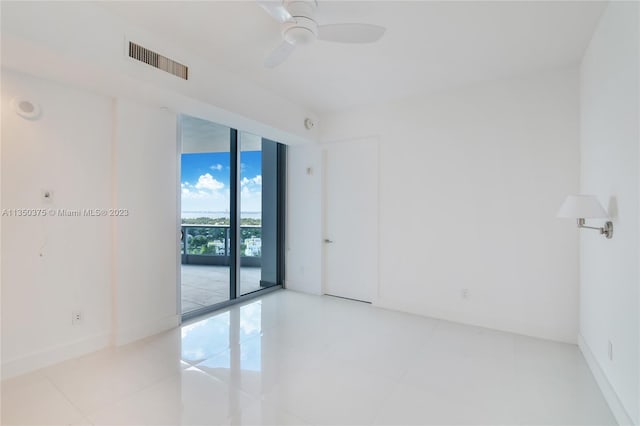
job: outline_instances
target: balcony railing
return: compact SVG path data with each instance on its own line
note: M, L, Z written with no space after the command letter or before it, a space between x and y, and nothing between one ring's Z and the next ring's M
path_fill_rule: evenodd
M181 224L182 233L181 250L183 264L217 265L222 266L230 266L230 240L229 225ZM240 227L240 253L242 266L261 266L261 225L245 225Z

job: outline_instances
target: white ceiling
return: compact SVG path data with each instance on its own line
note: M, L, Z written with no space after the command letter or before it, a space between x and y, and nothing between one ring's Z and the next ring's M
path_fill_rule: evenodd
M181 122L181 131L182 153L229 152L230 148L230 128L226 126L191 116L183 115ZM242 131L238 134L240 151L260 151L262 148L262 138L256 135Z
M253 1L167 2L103 2L102 6L111 12L196 54L201 55L225 69L312 110L321 113L427 93L489 80L571 65L579 62L606 3L591 1L510 1L488 2L375 1L333 2L318 0L318 23L361 22L386 26L387 32L377 44L353 45L319 42L298 48L285 63L274 69L263 68L263 60L281 41L279 25Z

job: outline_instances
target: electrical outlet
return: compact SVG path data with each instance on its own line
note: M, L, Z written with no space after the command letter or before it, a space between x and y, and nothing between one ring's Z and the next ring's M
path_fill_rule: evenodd
M83 318L82 312L80 311L73 311L72 314L72 325L78 325L82 324Z
M613 360L613 343L610 341L608 341L608 357L612 362Z
M468 299L469 294L469 290L467 288L463 288L461 291L461 298L464 299Z

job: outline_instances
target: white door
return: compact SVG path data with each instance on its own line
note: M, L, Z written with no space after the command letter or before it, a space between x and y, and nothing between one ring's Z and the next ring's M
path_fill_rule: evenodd
M327 145L324 154L324 292L331 295L369 302L373 301L377 291L378 269L378 144L375 138Z

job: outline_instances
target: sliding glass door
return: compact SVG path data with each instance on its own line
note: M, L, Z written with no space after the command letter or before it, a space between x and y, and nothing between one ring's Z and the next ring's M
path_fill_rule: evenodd
M240 208L240 279L239 294L241 295L253 292L260 289L262 262L262 242L263 238L262 215L262 142L260 137L244 132L240 132L240 198L239 202Z
M284 145L224 126L189 116L181 116L181 223L182 234L181 303L183 316L190 317L224 306L245 295L282 284L284 184Z
M279 249L281 245L279 236L283 233L280 221L280 206L283 200L278 199L281 193L279 189L284 183L279 182L280 173L284 167L284 158L279 155L282 145L249 133L241 132L239 140L240 164L240 262L240 281L239 294L244 295L265 288L280 285Z

